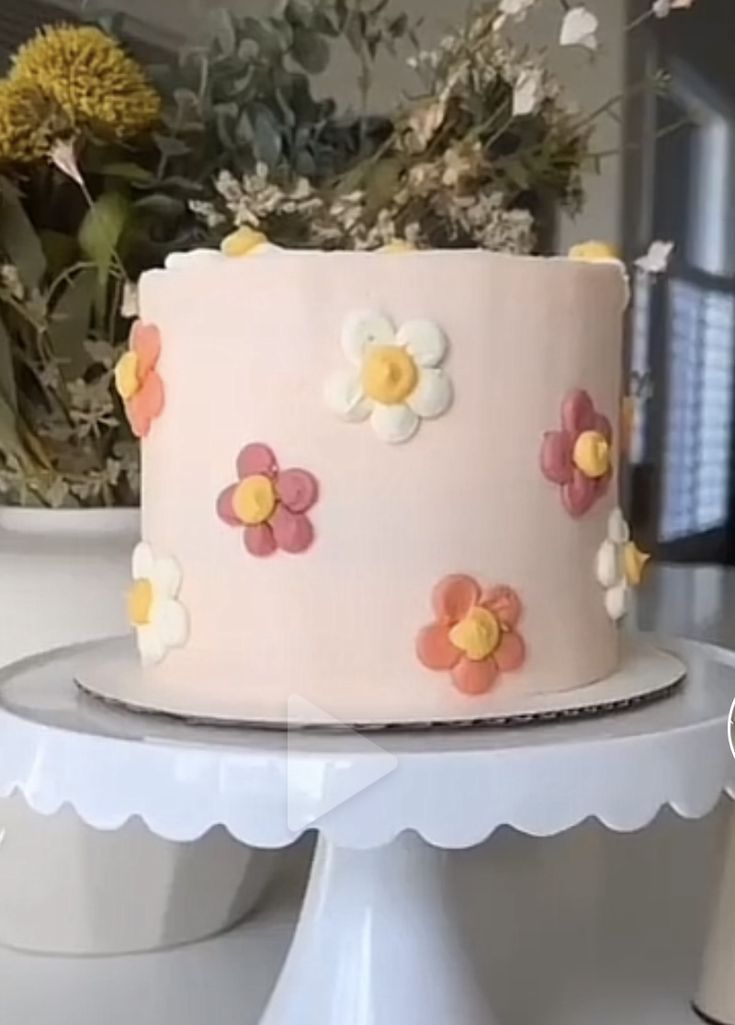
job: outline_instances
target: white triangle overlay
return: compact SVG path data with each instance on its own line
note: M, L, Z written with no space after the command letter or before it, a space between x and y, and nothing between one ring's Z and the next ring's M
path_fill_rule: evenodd
M298 832L311 827L327 814L349 801L393 772L399 765L397 757L309 701L295 695L287 700L287 749L286 758L287 824L290 831ZM339 755L336 750L330 771L325 771L324 758L315 754L311 759L304 750L305 733L301 728L305 722L314 722L326 728L338 727L340 746L345 745L344 770L340 772Z

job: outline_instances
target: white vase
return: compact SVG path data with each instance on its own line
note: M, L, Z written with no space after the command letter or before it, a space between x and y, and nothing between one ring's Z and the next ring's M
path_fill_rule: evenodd
M57 954L94 955L136 952L178 945L218 933L241 921L260 898L273 873L274 855L240 845L223 829L216 829L192 843L174 843L155 836L139 821L132 821L115 832L98 832L85 825L70 808L50 817L35 814L18 795L0 802L0 943L20 949ZM129 585L131 552L140 535L138 510L37 510L0 507L0 665L58 646L126 632L124 594Z
M724 1025L735 1025L735 809L730 807L727 811L727 838L724 846L719 884L715 892L697 991L694 1000L695 1008L706 1021Z

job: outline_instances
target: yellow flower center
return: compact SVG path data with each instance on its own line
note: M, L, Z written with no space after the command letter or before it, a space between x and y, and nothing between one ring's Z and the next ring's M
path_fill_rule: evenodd
M644 553L638 549L634 542L628 542L625 546L623 554L623 561L625 576L628 583L632 586L639 586L645 566L650 559L650 555Z
M409 242L403 239L394 239L393 241L381 247L379 251L389 253L403 253L416 251L416 246Z
M369 351L364 363L362 373L362 382L365 393L371 398L386 405L400 404L414 389L418 381L418 370L412 358L403 347L387 345L373 347Z
M493 654L500 644L502 632L498 619L489 611L480 607L475 607L460 621L451 629L449 636L452 644L463 652L470 661L481 661Z
M588 478L599 478L605 475L609 470L611 463L610 445L601 433L595 431L584 431L578 438L574 447L573 460L575 464Z
M245 525L256 525L267 521L274 511L277 500L274 488L270 479L263 475L253 475L242 481L237 487L233 497L233 506L235 514Z
M574 260L578 260L592 262L606 262L620 260L620 255L617 249L611 244L600 241L590 241L573 246L569 252L569 257Z
M149 622L153 598L153 589L151 581L147 579L140 579L135 582L128 595L128 614L130 622L135 626L144 626Z
M115 380L117 391L124 400L128 400L134 396L140 387L140 383L138 371L139 367L139 360L136 352L128 351L120 358L115 368Z
M266 244L268 240L264 234L249 227L241 227L224 239L221 245L221 251L225 256L235 258L251 254Z

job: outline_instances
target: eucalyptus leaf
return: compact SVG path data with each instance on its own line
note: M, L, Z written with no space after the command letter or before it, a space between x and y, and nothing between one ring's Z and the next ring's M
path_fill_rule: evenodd
M147 195L135 201L134 206L136 211L165 220L174 220L184 215L186 211L186 204L180 198L161 192L156 192Z
M18 398L14 372L12 339L1 317L0 318L0 394L16 414L18 409Z
M225 8L221 8L212 13L212 24L215 37L223 54L229 57L234 55L236 51L237 41L237 36L233 17L230 11Z
M98 288L98 276L95 269L80 271L63 292L53 310L49 321L48 332L62 374L68 380L75 380L81 376L89 362L89 356L85 344L90 334L93 310Z
M85 254L97 267L101 278L106 278L118 244L129 217L131 208L130 201L119 192L106 192L99 197L85 216L79 230L78 238L81 249Z
M155 176L152 172L141 166L131 161L114 161L101 165L100 172L104 175L125 180L135 184L149 184L155 180Z
M298 28L294 30L291 54L294 60L307 71L312 74L322 73L328 65L330 57L330 50L329 45L323 37L312 33L304 29Z
M188 155L191 151L189 144L182 140L171 136L154 133L153 138L158 149L163 156L169 158L173 158Z
M278 126L270 112L265 108L260 108L255 115L254 130L254 143L253 147L256 160L265 163L271 170L277 166L282 152L282 138Z
M40 288L46 270L46 260L38 235L25 211L18 191L7 178L0 176L0 248L6 255L9 261L16 267L25 286L31 290Z

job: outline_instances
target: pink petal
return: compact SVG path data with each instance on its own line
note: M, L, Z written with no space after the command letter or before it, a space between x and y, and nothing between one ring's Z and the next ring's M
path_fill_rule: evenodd
M302 553L310 547L314 540L314 531L310 520L303 514L290 512L284 505L279 505L271 518L270 523L277 546L286 552L294 554Z
M576 436L583 431L595 429L595 409L591 398L586 391L579 389L574 389L567 394L562 405L562 424L565 430Z
M300 469L289 469L279 473L275 485L276 493L286 508L295 513L302 513L308 511L316 502L318 495L318 484L314 476L307 471Z
M163 381L156 371L151 370L145 377L139 390L134 397L145 410L146 414L151 420L157 418L163 411L165 399Z
M217 499L216 509L218 517L230 526L238 526L242 525L241 521L235 513L234 509L233 500L237 485L231 485L222 492Z
M477 602L480 595L480 588L474 579L468 576L456 574L448 576L439 581L435 586L432 593L432 606L439 621L443 623L457 623Z
M452 669L452 679L455 687L464 694L474 696L486 693L490 690L498 675L498 669L493 659L489 658L482 661L474 661L464 658Z
M423 665L432 670L450 670L456 665L461 656L461 652L450 642L447 625L436 623L425 627L419 632L416 641L416 653Z
M161 349L161 338L159 329L154 325L147 325L138 320L132 328L130 340L130 348L137 354L139 361L138 372L141 379L147 375L149 371L153 369L158 361Z
M572 480L562 487L562 501L570 515L576 518L585 514L592 506L597 496L597 482L585 476L582 472L575 468Z
M594 420L594 430L601 434L610 445L611 445L613 436L612 426L608 418L604 415L596 412Z
M512 631L507 631L503 635L499 646L493 654L492 658L500 672L509 672L519 669L524 663L526 654L524 642L518 634Z
M246 445L241 451L237 460L237 471L240 479L254 475L264 475L268 477L274 477L278 471L278 465L275 455L269 447L260 443Z
M273 532L270 526L265 523L255 525L247 526L244 531L244 544L249 553L257 557L265 557L274 553L277 547Z
M522 605L516 592L508 586L499 586L483 592L481 601L483 606L495 615L501 624L506 627L514 627L520 619L522 612Z
M547 479L556 484L564 484L570 481L573 469L572 455L573 445L571 436L565 431L555 431L544 434L540 457L541 471Z

